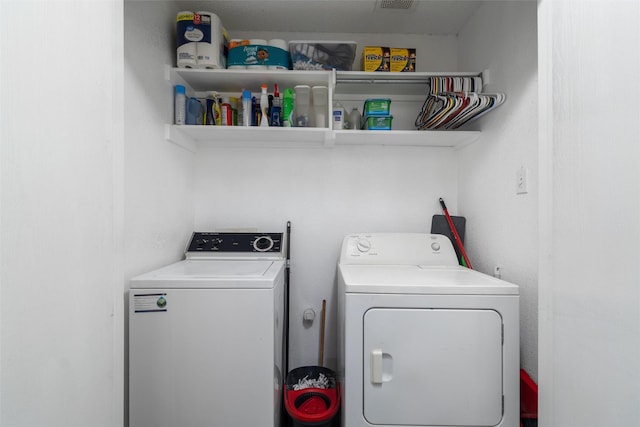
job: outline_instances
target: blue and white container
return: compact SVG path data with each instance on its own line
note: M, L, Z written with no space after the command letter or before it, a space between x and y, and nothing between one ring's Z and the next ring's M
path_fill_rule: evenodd
M176 23L177 66L180 68L196 68L197 64L196 60L197 52L197 42L203 39L202 31L195 26L194 21L194 13L190 11L182 11L177 14Z
M185 86L179 85L175 85L174 106L174 123L177 125L184 125L186 122L186 90Z
M196 13L189 11L182 11L177 14L176 25L177 64L178 68L208 68L212 69L227 68L228 35L218 16L210 12L200 11Z
M241 44L229 50L228 63L228 68L233 69L237 68L258 69L290 69L290 56L288 51L277 46L283 46L284 40L274 39L269 41L262 39L251 39L248 44Z

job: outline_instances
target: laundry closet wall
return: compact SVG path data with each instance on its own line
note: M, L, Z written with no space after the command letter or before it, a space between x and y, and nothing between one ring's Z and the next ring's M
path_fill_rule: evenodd
M420 46L417 69L427 71L481 71L488 66L494 70L493 89L508 92L507 104L491 114L491 131L473 146L460 150L438 148L342 146L329 149L221 148L200 144L195 155L163 139L161 123L171 123L171 86L162 78L163 66L174 62L172 31L178 6L174 3L126 1L125 6L126 71L129 78L127 112L135 118L127 122L127 189L128 249L133 255L126 271L134 274L178 258L191 229L205 230L247 227L273 231L284 230L286 221L292 221L291 366L317 363L321 300L328 299L326 364L335 364L335 275L341 240L348 233L368 231L429 232L432 215L440 213L438 198L444 196L453 215L476 211L468 219L470 256L478 261L481 271L492 273L494 257L505 253L504 242L510 234L530 232L514 221L509 228L499 226L500 221L485 216L488 199L499 205L514 198L514 162L487 161L487 156L502 156L505 147L515 159L528 156L525 142L508 146L512 133L501 135L506 118L517 118L509 123L510 130L526 124L519 121L536 102L525 98L518 79L505 88L500 80L520 73L518 58L535 58L535 51L524 49L486 62L465 60L472 38L490 39L495 23L478 11L467 24L467 36L449 36L394 34L240 32L228 27L231 37L353 40L359 43L357 60L364 45ZM523 2L506 2L513 5L510 27L503 28L499 36L509 39L521 24L535 29L535 7L517 7ZM518 269L511 270L511 259L503 258L508 280L531 286L532 278ZM506 191L494 194L497 182L476 179L473 170L492 174ZM319 315L311 328L302 323L302 312L311 307ZM535 259L536 251L529 247L517 259ZM535 341L523 344L524 353L536 353ZM524 163L535 169L534 159L525 158ZM525 32L522 37L535 39L535 32ZM461 170L461 163L472 172ZM527 78L536 72L528 69ZM474 165L468 159L479 158ZM468 193L471 187L478 195Z
M195 170L195 223L197 229L210 229L249 226L270 230L282 230L287 219L292 222L292 240L290 362L291 367L318 363L321 301L327 299L327 314L325 364L335 368L336 347L336 265L342 240L348 233L379 231L429 232L433 213L440 213L438 198L444 196L453 212L457 211L457 153L449 149L434 148L359 146L339 146L327 149L220 148L201 146L196 157ZM365 44L388 43L400 46L421 46L418 70L457 70L456 55L456 38L452 36L434 36L361 34L255 33L235 32L230 27L231 37L303 39L320 39L355 40L361 49ZM311 326L303 324L303 311L311 307L317 314L316 320Z
M487 90L507 92L508 103L483 119L481 139L468 147L458 150L394 147L337 147L331 150L200 149L196 170L196 224L212 225L230 223L240 225L258 217L277 219L289 215L294 224L292 286L292 365L314 363L317 352L318 334L316 326L306 330L302 324L302 312L307 306L319 310L322 298L328 297L330 304L328 355L334 357L334 307L335 265L342 237L348 233L363 231L429 231L431 215L441 212L436 199L443 195L451 212L467 216L467 244L476 269L492 275L495 265L500 265L505 279L521 285L522 298L521 345L523 366L535 377L537 372L537 190L535 185L537 165L536 2L499 2L483 4L456 36L393 34L331 34L331 38L358 41L357 61L364 45L420 46L417 69L425 71L474 71L491 70L492 81ZM327 39L327 34L246 33L230 30L233 37L248 38ZM515 172L521 165L530 169L530 189L527 195L515 195ZM480 128L477 122L470 129Z
M125 90L125 182L125 269L128 278L173 262L182 257L190 233L194 231L193 216L193 198L194 188L193 173L194 155L164 139L164 123L171 123L173 112L172 94L173 89L164 78L165 64L175 63L175 53L171 48L175 43L172 29L175 24L176 6L172 2L127 0L124 4L125 16L124 24Z
M0 4L0 221L0 425L10 427L56 426L75 427L118 427L123 425L124 355L124 291L122 238L123 232L123 12L122 3L114 1L67 2L3 0Z
M482 132L478 142L460 151L459 164L459 208L467 217L467 250L473 255L473 267L490 275L498 265L503 279L518 284L520 288L520 320L521 364L533 377L537 379L538 363L537 343L538 331L538 262L537 258L538 242L538 153L537 16L537 5L536 1L520 2L501 1L484 4L460 31L458 56L461 69L491 69L491 81L485 92L500 91L507 94L507 101L502 107L482 120ZM529 170L527 194L516 194L516 172L521 166Z

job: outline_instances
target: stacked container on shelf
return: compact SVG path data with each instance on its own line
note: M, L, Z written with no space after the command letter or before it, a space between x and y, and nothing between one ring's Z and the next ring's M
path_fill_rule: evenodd
M375 99L369 99L365 100L363 109L364 119L361 127L366 130L391 130L393 117L390 113L391 99L385 98L377 98Z

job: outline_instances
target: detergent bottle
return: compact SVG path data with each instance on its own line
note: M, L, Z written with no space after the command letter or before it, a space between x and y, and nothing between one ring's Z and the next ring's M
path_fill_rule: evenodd
M283 105L282 109L283 119L283 127L292 127L293 125L294 96L294 92L292 88L288 88L283 91Z

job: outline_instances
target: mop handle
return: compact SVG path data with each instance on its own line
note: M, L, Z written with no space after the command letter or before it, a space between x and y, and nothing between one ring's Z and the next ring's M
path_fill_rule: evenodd
M464 262L469 269L473 269L473 268L467 255L461 240L459 236L456 228L449 214L444 201L441 197L439 201L445 216L454 238L455 242L459 249L463 257Z

